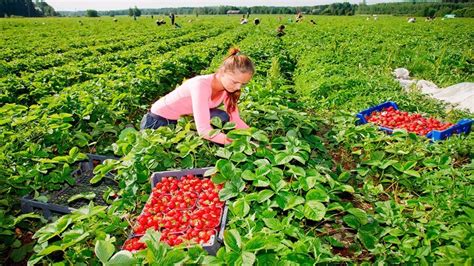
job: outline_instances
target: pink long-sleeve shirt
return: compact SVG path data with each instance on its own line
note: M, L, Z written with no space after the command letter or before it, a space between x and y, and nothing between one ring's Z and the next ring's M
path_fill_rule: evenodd
M229 141L224 133L220 133L212 137L209 134L212 129L210 122L210 109L218 107L223 103L227 107L228 96L226 90L214 100L211 99L212 92L211 83L213 78L213 74L197 76L188 80L171 92L154 103L151 108L151 112L158 115L171 120L177 120L180 116L193 114L197 129L199 135L208 140L221 144L229 143ZM235 110L229 114L230 120L236 124L236 128L246 128L250 127L245 122L241 120L237 106Z

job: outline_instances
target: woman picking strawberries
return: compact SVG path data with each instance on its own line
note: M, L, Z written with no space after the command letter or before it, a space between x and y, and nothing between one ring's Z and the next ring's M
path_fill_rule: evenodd
M224 122L234 122L239 130L249 127L240 117L237 105L241 92L241 87L246 85L251 79L254 73L254 66L251 60L245 55L241 54L239 48L231 48L228 55L218 69L216 73L197 76L188 80L171 92L154 103L148 113L142 118L140 129L155 129L161 126L172 124L176 124L180 116L193 114L196 125L198 134L204 138L219 144L227 144L231 142L224 133L220 133L211 137L210 134L212 128L210 124L210 118L217 116ZM224 103L225 111L217 108Z

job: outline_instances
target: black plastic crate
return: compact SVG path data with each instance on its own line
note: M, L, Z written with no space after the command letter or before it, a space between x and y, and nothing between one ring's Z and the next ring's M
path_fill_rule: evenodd
M211 255L215 255L224 242L224 232L227 221L228 209L228 205L229 204L225 203L221 214L219 227L214 236L211 236L210 242L200 245ZM213 168L196 168L194 169L188 169L184 170L172 171L156 172L151 175L150 180L152 188L165 177L169 177L180 178L187 175L193 175L200 178L204 178L204 173ZM139 234L134 234L133 232L129 235L128 239L139 237L143 236Z
M197 177L204 178L204 173L213 168L200 168L188 169L184 170L170 171L156 172L151 175L150 180L152 188L158 183L165 177L173 177L180 178L187 175L193 175ZM221 221L219 229L216 236L213 241L208 244L202 244L203 248L211 255L215 255L224 242L224 232L227 221L228 209L228 205L227 202L224 206L221 217Z
M101 163L107 159L116 159L116 157L91 154L87 154L88 160L78 162L77 169L72 174L77 183L73 186L67 185L61 190L48 194L42 194L49 198L49 202L43 202L36 200L30 195L25 196L21 198L21 209L23 213L36 212L40 212L46 219L51 219L53 215L61 215L70 213L76 209L88 204L89 200L79 199L69 203L66 201L72 196L80 193L95 192L96 196L94 202L99 205L107 205L102 196L103 192L109 187L117 187L116 183L109 177L94 185L90 184L89 181L93 176L93 170L96 165Z

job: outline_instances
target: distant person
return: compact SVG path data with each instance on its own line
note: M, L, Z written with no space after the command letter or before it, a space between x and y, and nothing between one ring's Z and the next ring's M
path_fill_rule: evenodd
M310 21L311 24L316 25L316 23L312 18Z
M303 20L303 16L301 12L298 12L296 16L296 19L295 20L297 23L302 21Z
M277 37L281 37L285 35L286 33L284 31L285 27L284 25L280 25L277 29L277 33L276 35Z
M241 25L249 23L248 22L248 20L246 18L242 17L240 20L240 23Z
M155 18L154 17L154 15L151 15L151 19Z
M169 17L171 21L171 25L173 25L174 27L175 23L175 14L174 13L170 13L169 16Z
M255 18L254 20L254 24L257 25L261 24L260 23L260 19L259 18Z
M235 123L237 129L245 129L249 127L240 117L237 103L240 97L241 90L251 79L255 71L253 63L247 56L242 54L238 48L231 48L228 55L224 60L216 72L212 74L197 76L187 80L181 85L154 103L148 113L145 114L140 124L140 129L154 129L172 124L176 124L179 118L186 115L193 115L198 134L203 138L219 144L228 144L232 142L224 133L212 134L213 129L210 123L211 117L219 117L223 123L230 121ZM225 109L223 110L217 108L223 104Z
M246 14L246 18L249 19L250 15L250 14L249 10Z
M416 22L416 18L412 17L411 16L408 20L408 23L415 23Z
M115 22L119 21L115 18L112 20Z
M158 19L160 20L156 20L156 22L155 22L157 26L160 26L166 24L166 22L162 19Z

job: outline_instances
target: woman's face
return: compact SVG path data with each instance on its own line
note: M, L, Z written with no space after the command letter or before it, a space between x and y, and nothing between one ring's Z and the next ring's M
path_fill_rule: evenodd
M241 72L237 70L236 71L230 72L231 71L225 72L221 72L221 82L224 88L227 92L232 93L238 91L250 81L252 77L252 73L248 72Z

